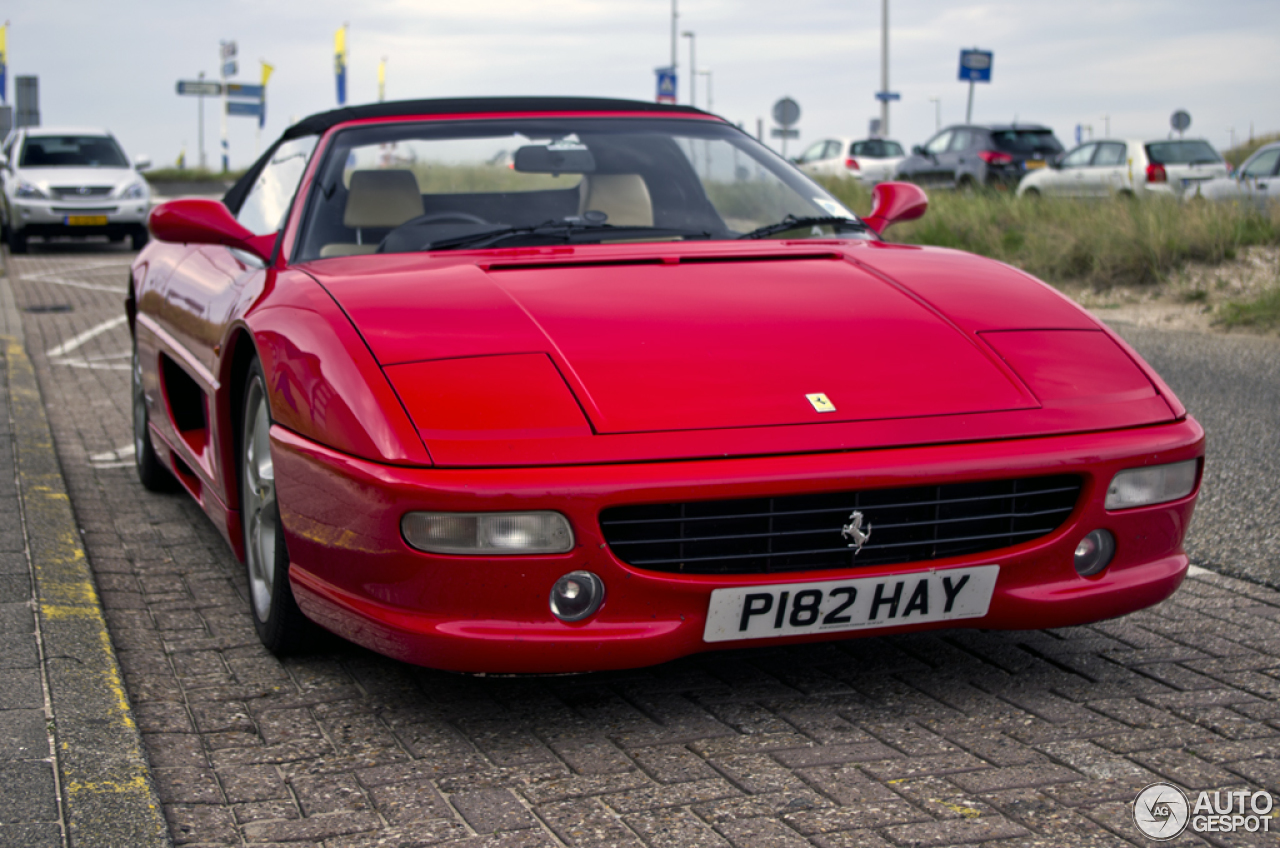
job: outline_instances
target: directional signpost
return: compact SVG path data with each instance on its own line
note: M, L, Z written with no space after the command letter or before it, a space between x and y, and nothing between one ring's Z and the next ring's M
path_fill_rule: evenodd
M202 96L220 96L222 93L222 83L200 80L198 81L178 81L176 88L177 94L181 95Z
M968 104L966 112L966 123L970 123L972 119L972 110L974 91L974 84L978 82L990 83L993 58L993 52L980 50L976 48L970 50L961 50L960 57L959 80L969 82Z
M224 79L236 73L236 64L233 60L237 53L236 42L221 42L220 57L223 62L222 70L223 82L203 80L203 71L198 80L179 80L176 84L176 93L181 96L195 96L200 98L199 131L200 168L205 168L203 119L203 97L219 97L223 98L222 123L222 165L224 173L228 168L229 162L226 117L231 116L254 117L261 121L265 107L265 85L258 85L229 82Z

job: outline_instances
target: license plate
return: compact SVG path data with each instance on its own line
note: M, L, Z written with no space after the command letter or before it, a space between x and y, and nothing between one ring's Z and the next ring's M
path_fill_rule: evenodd
M717 589L712 592L703 641L712 642L834 632L981 617L987 614L1000 566L994 565L842 580Z
M1042 160L1025 160L1025 166L1027 170L1031 170L1044 168L1046 166L1046 162Z
M65 221L68 226L103 226L108 224L108 217L105 215L72 215L66 217Z

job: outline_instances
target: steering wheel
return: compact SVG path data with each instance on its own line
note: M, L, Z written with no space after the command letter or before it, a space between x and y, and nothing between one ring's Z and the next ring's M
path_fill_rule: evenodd
M490 222L473 214L457 211L433 213L421 215L404 222L399 226L413 225L454 223L459 224L471 224L486 225Z

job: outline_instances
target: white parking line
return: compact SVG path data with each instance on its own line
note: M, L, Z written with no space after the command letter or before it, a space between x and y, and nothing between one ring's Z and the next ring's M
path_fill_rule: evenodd
M90 455L89 460L91 466L99 469L112 468L120 468L132 466L135 453L135 446L131 443L114 450Z
M92 328L74 337L61 345L47 351L45 356L52 358L62 356L78 348L88 341L102 334L111 330L127 321L127 315L120 315Z

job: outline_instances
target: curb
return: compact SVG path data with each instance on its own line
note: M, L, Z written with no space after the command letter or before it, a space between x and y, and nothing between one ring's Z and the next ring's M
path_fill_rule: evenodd
M102 608L71 507L32 363L25 351L9 278L7 250L6 267L0 286L0 337L8 363L10 403L18 474L18 494L33 577L43 661L51 706L63 819L69 844L131 848L166 848L172 844L105 621Z

